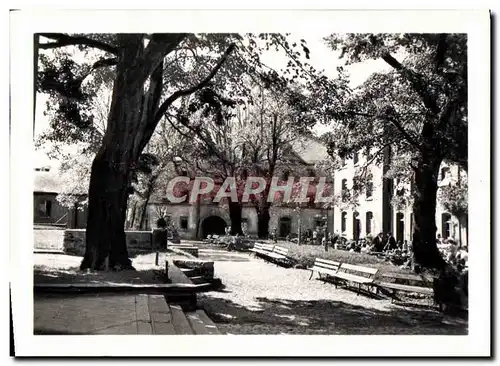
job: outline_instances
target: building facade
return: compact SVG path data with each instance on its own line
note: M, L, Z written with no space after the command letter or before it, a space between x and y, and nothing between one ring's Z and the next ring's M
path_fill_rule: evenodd
M212 234L224 235L226 227L231 225L228 208L220 205L211 203L195 204L174 204L167 202L153 202L148 205L146 225L147 230L154 228L160 216L166 217L167 222L176 228L181 239L195 240L204 238ZM275 229L279 238L284 238L289 235L294 236L298 235L300 225L300 230L317 230L327 222L331 232L333 220L332 211L319 208L304 208L299 211L293 208L275 205L270 207L269 234ZM258 231L258 219L255 207L248 205L244 205L242 211L242 228L244 233L251 237L257 237Z
M413 229L413 217L411 204L401 208L396 208L391 203L393 195L398 193L400 186L397 181L384 177L390 157L390 150L384 153L383 163L369 166L369 171L372 175L371 184L367 184L366 189L359 195L356 206L340 200L334 209L333 220L333 230L349 239L354 239L370 237L375 237L379 232L392 233L396 240L402 242L406 240L410 242ZM437 233L444 239L452 238L463 245L467 246L467 222L456 217L446 210L438 199L436 210L436 219ZM364 165L367 160L366 154L359 154L351 159L346 159L342 167L335 172L335 180L334 191L340 197L343 191L351 189L356 170ZM466 174L457 166L453 166L443 163L440 168L438 179L438 190L449 184L454 184L461 174Z
M162 215L166 216L171 225L175 226L181 238L188 239L201 239L210 234L224 234L226 227L231 225L228 208L220 205L207 202L196 204L183 203L177 204L169 202L164 197L156 197L148 204L147 211L146 230L155 227L157 219ZM309 205L299 210L291 205L275 203L270 208L269 234L276 230L278 237L284 238L289 235L295 236L307 230L314 231L327 223L330 233L333 228L333 211L324 209L319 205ZM312 139L303 139L292 143L289 160L293 160L296 165L294 170L296 178L305 172L314 173L315 164L327 156L325 146ZM242 210L242 230L251 237L256 237L258 232L258 218L256 208L251 204L244 204Z

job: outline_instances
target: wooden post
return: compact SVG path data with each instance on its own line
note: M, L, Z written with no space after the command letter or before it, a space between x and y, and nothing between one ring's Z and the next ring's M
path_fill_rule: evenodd
M300 247L301 243L301 211L299 206L298 211L298 215L299 213L298 220L298 238L297 242Z
M156 251L155 262L155 266L158 266L159 264L159 253L160 252Z

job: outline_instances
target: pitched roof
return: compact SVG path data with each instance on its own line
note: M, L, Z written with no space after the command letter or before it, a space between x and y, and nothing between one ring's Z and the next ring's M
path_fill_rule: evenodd
M34 188L34 192L41 193L53 193L58 194L61 186L59 176L56 172L52 171L42 170L35 170Z
M305 137L292 142L292 147L295 152L305 163L310 164L315 164L327 158L328 156L326 146L322 144L314 139Z

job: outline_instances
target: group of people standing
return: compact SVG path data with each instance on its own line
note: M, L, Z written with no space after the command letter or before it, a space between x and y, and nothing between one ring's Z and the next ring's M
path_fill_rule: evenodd
M381 252L393 250L398 249L404 250L408 250L406 241L403 243L397 243L395 237L390 232L386 234L381 232L371 241L371 251L377 252ZM406 249L405 247L405 242L406 243Z

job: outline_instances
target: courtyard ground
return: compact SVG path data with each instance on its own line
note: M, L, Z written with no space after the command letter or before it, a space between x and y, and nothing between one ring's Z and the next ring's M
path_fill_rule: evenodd
M317 280L316 276L309 280L310 271L279 267L245 253L211 252L207 251L200 252L200 258L212 258L215 262L215 276L221 279L225 287L222 291L199 294L199 303L216 324L221 331L227 334L430 334L467 334L467 320L462 318L449 317L427 307L417 306L410 307L394 304L388 299L377 299L342 288L336 289L334 285Z
M215 277L220 278L224 285L224 289L198 294L199 306L204 309L216 324L222 333L229 334L426 334L468 334L468 323L466 318L450 317L428 307L392 305L389 299L374 298L342 288L336 289L334 285L317 280L317 275L309 280L310 271L299 269L278 267L248 253L230 252L214 249L200 243L199 259L213 260L215 264ZM46 281L54 271L67 280L90 280L77 272L81 257L52 254L35 254L35 281ZM147 282L151 281L150 270L154 267L153 254L135 257L133 263L139 271L133 275L137 277L124 280L125 272L116 272L117 281Z

